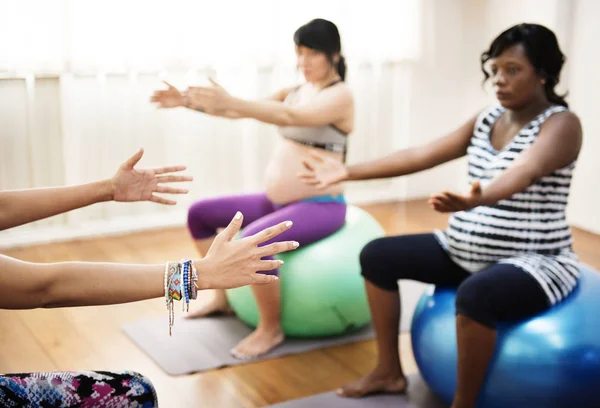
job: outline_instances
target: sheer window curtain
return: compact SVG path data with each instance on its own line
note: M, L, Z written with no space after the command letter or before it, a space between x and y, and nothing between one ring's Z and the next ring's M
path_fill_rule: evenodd
M188 204L202 197L260 190L265 166L277 135L274 127L250 120L234 121L212 118L182 109L158 111L147 100L162 78L179 87L205 82L210 74L233 94L250 98L264 97L279 88L300 82L296 71L292 35L297 27L315 17L331 19L340 28L344 53L348 62L348 81L355 94L357 108L356 129L350 138L349 162L368 159L404 145L407 140L411 63L420 57L420 0L385 1L305 0L300 3L274 0L171 1L107 0L0 0L0 190L82 183L111 176L121 162L142 145L146 152L140 166L184 163L195 178L188 196L179 198L177 207L164 207L148 203L136 204L105 203L0 233L0 247L183 224ZM400 181L349 184L348 195L352 202L401 198L404 192Z

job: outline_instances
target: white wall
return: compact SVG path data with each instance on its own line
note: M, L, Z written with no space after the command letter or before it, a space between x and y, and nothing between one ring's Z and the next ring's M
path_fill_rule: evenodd
M460 1L425 1L425 20L423 25L424 49L423 57L414 67L411 88L409 139L408 145L413 146L432 141L458 126L468 118L462 103L462 93L464 89L464 75L462 71L466 63L460 56L462 52L464 17ZM463 160L441 166L438 168L407 177L407 198L420 198L450 188L455 188L454 180L458 179L463 172Z
M600 58L598 42L600 38L600 26L596 20L600 13L600 2L593 0L578 0L574 9L574 20L571 47L567 55L570 69L569 82L569 100L572 110L581 118L584 134L584 142L574 180L569 206L569 219L572 224L591 231L600 234L600 161L597 157L600 153L600 123L598 95L600 91Z

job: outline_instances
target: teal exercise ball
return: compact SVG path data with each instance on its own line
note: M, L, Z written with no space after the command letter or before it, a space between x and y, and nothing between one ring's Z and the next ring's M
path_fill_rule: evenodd
M282 329L287 336L298 337L317 337L343 334L357 330L370 322L370 312L360 268L359 255L364 246L372 240L384 236L384 232L380 225L364 210L348 205L345 225L333 234L317 242L277 256L284 261L279 274L281 285L281 315ZM251 327L256 327L259 319L258 309L251 288L249 286L227 290L228 301L239 318Z

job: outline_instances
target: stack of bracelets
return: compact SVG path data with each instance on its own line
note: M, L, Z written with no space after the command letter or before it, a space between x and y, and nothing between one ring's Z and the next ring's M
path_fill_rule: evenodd
M198 291L197 281L198 279L197 272L191 260L183 259L178 262L167 262L165 266L164 282L165 298L169 316L169 335L171 335L174 322L174 300L182 301L182 310L189 310L189 303L190 299L196 299Z

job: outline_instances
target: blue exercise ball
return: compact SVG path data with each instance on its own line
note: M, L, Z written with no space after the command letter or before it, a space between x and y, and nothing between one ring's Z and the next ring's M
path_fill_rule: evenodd
M600 273L582 266L580 283L571 295L565 300L547 311L526 320L499 325L496 350L476 406L482 408L572 408L600 407ZM457 349L455 319L455 307L456 289L430 287L422 295L414 313L411 329L411 337L414 356L423 378L433 391L450 405L455 392L457 380Z

